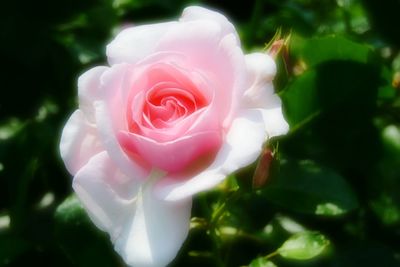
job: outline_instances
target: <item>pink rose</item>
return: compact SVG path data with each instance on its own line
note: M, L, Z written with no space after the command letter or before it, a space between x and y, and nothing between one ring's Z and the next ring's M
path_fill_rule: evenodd
M109 233L116 250L130 266L165 266L173 259L188 234L192 195L215 186L231 173L254 162L260 154L263 144L268 138L286 133L288 126L282 114L280 99L274 93L272 82L276 71L275 63L266 53L243 54L238 36L233 25L222 14L200 7L187 7L179 21L138 26L125 29L107 46L107 55L110 66L95 67L82 75L78 82L79 108L72 114L63 131L60 146L61 155L69 172L74 175L73 188L96 226Z

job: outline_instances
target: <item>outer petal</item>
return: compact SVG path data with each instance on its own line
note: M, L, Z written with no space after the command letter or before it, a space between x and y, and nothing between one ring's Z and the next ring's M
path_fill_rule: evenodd
M205 170L191 179L187 179L187 177L170 177L159 182L156 192L160 198L170 201L174 201L186 198L196 193L212 188L222 181L226 176L233 172L254 162L261 152L262 146L266 138L265 128L262 113L258 110L246 110L234 120L227 136L226 141L217 155L213 163Z
M187 236L189 230L191 205L191 199L174 202L169 202L162 200L156 199L152 191L152 185L139 193L136 204L136 211L125 226L124 231L115 242L115 248L128 264L132 266L149 267L164 267L174 259Z
M60 142L60 153L68 171L73 175L88 162L91 157L104 150L99 140L97 133L97 129L87 121L82 111L77 109L71 116L64 127Z
M261 109L265 124L265 128L269 138L287 133L289 129L289 127L283 115L281 106L282 106L281 100L274 92L274 88L272 82L276 73L276 66L272 58L268 55L264 53L255 53L246 55L246 65L250 81L250 88L244 93L244 97L242 107L247 108L257 108Z
M101 152L92 158L76 175L73 183L73 187L88 213L90 217L97 227L109 233L117 251L130 266L165 266L175 257L188 233L191 207L191 199L175 202L168 202L154 198L151 181L147 184L137 183L118 170L106 152Z
M106 51L109 62L111 65L119 63L128 63L133 64L153 53L160 50L157 49L159 42L163 36L168 36L167 32L172 29L183 22L199 21L211 21L218 25L221 29L222 35L216 40L218 41L224 36L230 34L234 34L238 43L239 39L234 27L223 15L217 12L200 7L193 6L185 9L182 14L181 23L175 22L158 23L131 27L120 32L112 42L107 47L107 51Z
M127 63L133 64L155 52L155 49L161 37L172 27L178 23L176 22L167 22L165 23L161 23L137 26L131 27L121 31L111 43L107 46L106 53L110 64Z
M74 178L73 185L74 190L86 209L90 217L97 227L108 232L113 241L119 236L126 222L134 212L136 197L140 184L136 183L118 170L105 151L103 151L95 156L78 172Z
M186 8L185 8L182 14L181 21L185 21L206 20L211 20L216 22L221 26L223 34L226 35L231 33L235 35L237 41L239 42L239 39L235 29L231 22L229 22L227 18L220 13L202 7L196 6L191 6Z
M272 81L276 73L276 67L275 63L272 58L268 55L264 53L253 53L245 56L247 71L249 78L249 86L244 95L243 106L247 108L269 108L269 100L271 96L274 92Z
M289 131L289 126L285 119L283 115L282 107L280 98L276 94L272 95L271 94L268 104L269 107L265 109L259 109L262 113L265 125L265 128L268 134L268 138L285 134Z
M109 68L104 66L99 66L91 69L87 71L80 76L78 80L78 89L79 103L79 107L82 111L90 123L95 123L95 112L93 104L99 97L99 92L101 84L101 75Z

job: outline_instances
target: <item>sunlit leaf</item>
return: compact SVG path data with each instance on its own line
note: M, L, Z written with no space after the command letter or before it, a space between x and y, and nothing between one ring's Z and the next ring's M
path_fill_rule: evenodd
M273 262L263 257L260 257L253 260L248 267L277 267Z
M283 244L278 250L279 254L284 258L300 260L306 260L311 259L321 254L330 243L328 239L320 233L316 232L310 232L306 231L308 232L303 232L295 234L286 241Z

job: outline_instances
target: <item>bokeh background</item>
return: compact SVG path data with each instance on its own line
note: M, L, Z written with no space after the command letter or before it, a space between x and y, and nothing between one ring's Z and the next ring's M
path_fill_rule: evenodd
M138 24L178 18L183 8L191 4L200 4L216 9L227 15L236 26L246 52L263 49L279 28L284 37L290 36L289 47L283 49L277 59L278 75L275 81L276 88L283 100L285 115L291 126L289 135L271 141L267 146L275 154L266 183L259 189L252 188L255 164L229 177L226 183L212 191L198 195L194 202L192 226L189 237L172 266L258 266L391 267L400 266L400 48L399 0L257 0L235 1L139 0L93 0L2 1L0 5L0 87L0 266L125 266L113 250L107 235L97 230L89 220L71 191L71 178L60 159L58 145L63 124L77 106L76 91L77 77L88 68L105 63L104 47L121 28L132 23ZM291 236L295 249L274 253Z

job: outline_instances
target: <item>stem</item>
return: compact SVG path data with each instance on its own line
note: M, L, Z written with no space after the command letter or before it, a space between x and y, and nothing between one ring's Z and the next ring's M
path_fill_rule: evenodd
M321 115L321 110L317 110L317 111L313 113L304 119L299 123L292 127L288 135L293 135L300 131L306 126L310 124Z
M277 250L263 257L266 259L269 259L279 254L279 251Z

